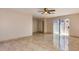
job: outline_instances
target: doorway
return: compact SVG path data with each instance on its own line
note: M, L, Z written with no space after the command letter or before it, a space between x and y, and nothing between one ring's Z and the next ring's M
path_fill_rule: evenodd
M37 18L33 18L33 34L38 33L44 33L44 20Z

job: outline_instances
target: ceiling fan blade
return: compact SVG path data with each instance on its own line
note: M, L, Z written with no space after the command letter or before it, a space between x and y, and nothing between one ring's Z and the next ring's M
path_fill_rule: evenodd
M51 12L56 11L54 10L48 10Z
M51 14L49 11L46 13Z

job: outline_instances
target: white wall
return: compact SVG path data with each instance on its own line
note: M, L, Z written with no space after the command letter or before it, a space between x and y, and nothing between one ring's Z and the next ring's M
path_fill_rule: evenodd
M77 14L69 16L70 22L70 35L75 36L79 36L79 14Z
M32 34L32 16L27 14L20 13L15 11L13 11L9 9L0 9L0 41L5 40L17 38L27 36L31 36Z

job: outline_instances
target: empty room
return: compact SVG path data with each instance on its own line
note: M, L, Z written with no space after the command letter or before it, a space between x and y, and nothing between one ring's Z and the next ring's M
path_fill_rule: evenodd
M77 8L0 8L0 51L79 51L79 39L78 41L79 37L79 25L78 27L79 21L79 9Z

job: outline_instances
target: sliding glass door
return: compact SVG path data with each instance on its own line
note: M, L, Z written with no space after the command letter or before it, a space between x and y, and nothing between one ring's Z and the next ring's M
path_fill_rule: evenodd
M69 19L57 19L59 20L54 20L53 25L53 38L54 46L60 50L68 50L68 46L69 34Z

